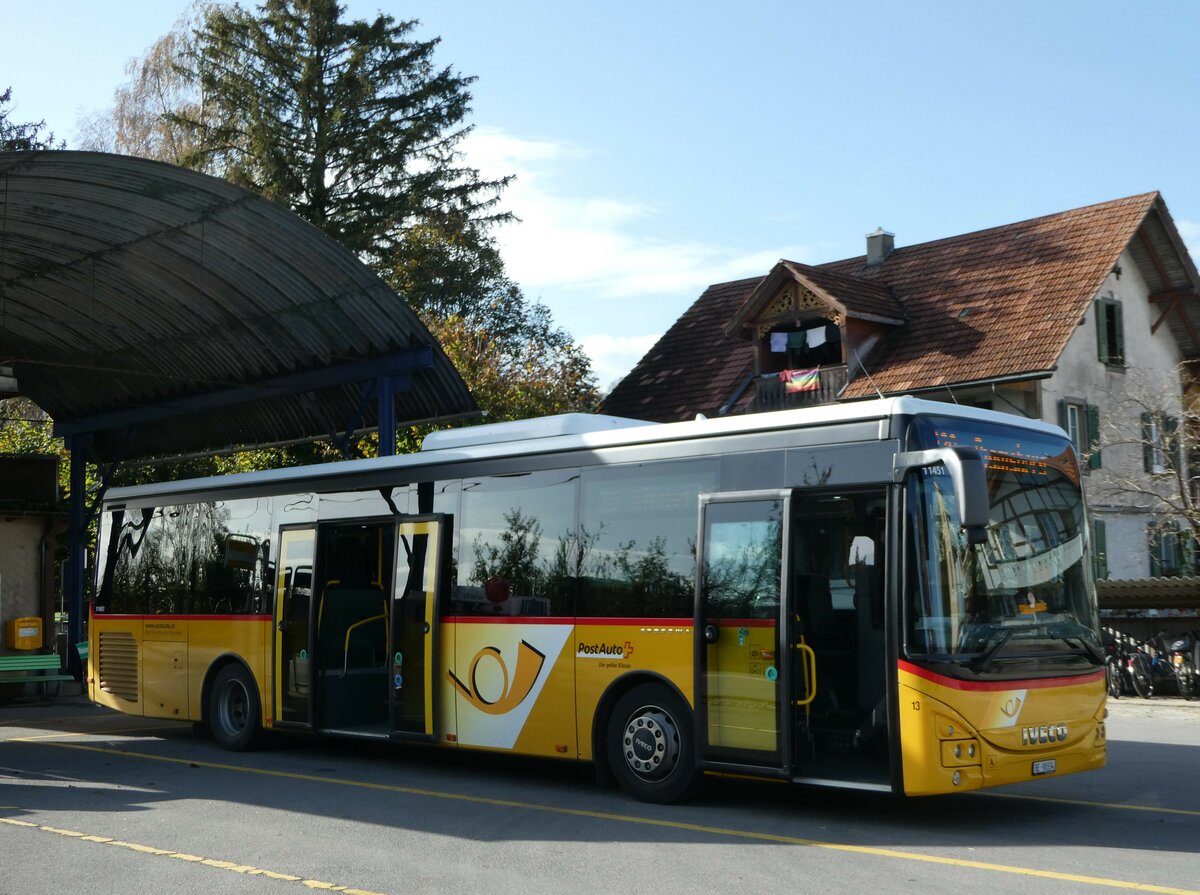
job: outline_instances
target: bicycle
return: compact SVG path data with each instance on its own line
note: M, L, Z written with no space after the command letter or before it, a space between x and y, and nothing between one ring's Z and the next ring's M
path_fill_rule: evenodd
M1154 695L1154 681L1153 660L1140 645L1128 653L1126 670L1133 692L1141 698L1148 699Z

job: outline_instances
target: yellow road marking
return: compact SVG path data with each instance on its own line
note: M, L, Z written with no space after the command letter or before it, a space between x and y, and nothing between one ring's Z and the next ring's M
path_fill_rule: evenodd
M178 852L137 843L130 842L9 818L0 818L0 824L30 829L88 842L113 846L144 854L169 858L250 876L259 876L280 881L297 882L311 889L337 892L349 895L382 895L377 893L293 875L276 872L242 864Z
M137 733L148 731L160 731L168 728L161 725L143 726L71 732L58 732L33 736L17 737L12 738L9 742L18 742L47 740L65 737L104 736L115 734Z
M776 834L638 816L492 798L482 796L268 769L254 768L225 763L156 755L76 743L43 741L38 744L49 746L264 776L487 805L693 832L739 839L804 846L846 853L859 854L1047 879L1075 882L1104 887L1174 895L1200 895L1200 890L1186 889L977 861L867 846L844 844Z
M1188 816L1200 817L1200 810L1190 809L1182 809L1124 803L1115 803L1055 797L986 791L975 793L976 796L981 796L1053 803L1085 807L1170 814Z

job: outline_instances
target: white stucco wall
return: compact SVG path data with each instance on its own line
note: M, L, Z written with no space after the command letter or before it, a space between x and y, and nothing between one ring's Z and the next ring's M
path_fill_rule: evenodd
M39 598L40 576L40 543L44 530L44 520L34 517L0 517L0 622L17 617L42 616ZM3 638L0 636L0 651L3 651Z
M1148 301L1149 288L1131 255L1126 251L1119 260L1120 274L1110 273L1094 298L1114 298L1122 307L1126 367L1120 370L1099 362L1095 305L1090 305L1060 358L1056 373L1042 384L1042 416L1048 421L1059 424L1059 399L1098 406L1102 431L1111 436L1117 430L1129 433L1131 444L1104 447L1101 469L1086 471L1084 486L1091 516L1105 520L1109 577L1116 579L1148 577L1147 525L1154 516L1138 507L1146 503L1128 497L1104 493L1109 471L1120 469L1142 475L1141 417L1137 408L1123 407L1120 412L1113 406L1131 395L1168 394L1171 410L1178 412L1180 391L1178 378L1179 348L1165 323L1154 333L1150 332L1162 309Z

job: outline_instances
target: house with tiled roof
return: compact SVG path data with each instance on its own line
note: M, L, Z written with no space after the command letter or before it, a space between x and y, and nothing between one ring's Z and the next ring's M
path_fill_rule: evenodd
M866 255L814 266L781 259L766 275L712 286L704 292L604 400L604 413L660 422L904 394L985 407L1058 423L1070 432L1087 464L1101 578L1133 579L1182 571L1182 553L1156 532L1161 519L1133 497L1099 487L1106 472L1153 464L1135 437L1097 452L1103 430L1139 432L1142 418L1117 419L1133 389L1166 382L1176 409L1181 398L1180 368L1200 356L1200 277L1160 194L1152 192L921 244L897 247L893 235L880 229L868 235Z

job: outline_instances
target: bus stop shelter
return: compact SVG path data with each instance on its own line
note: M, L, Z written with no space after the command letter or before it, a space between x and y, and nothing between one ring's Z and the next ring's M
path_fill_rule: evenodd
M69 565L64 587L69 614L68 644L81 640L84 590L85 462L101 463L106 480L122 461L330 438L378 429L381 454L393 453L398 424L451 420L479 412L461 377L411 308L354 255L285 208L218 178L144 159L84 151L0 152L0 396L26 395L53 418L55 434L65 438L71 457ZM70 668L78 670L78 657L69 649Z

